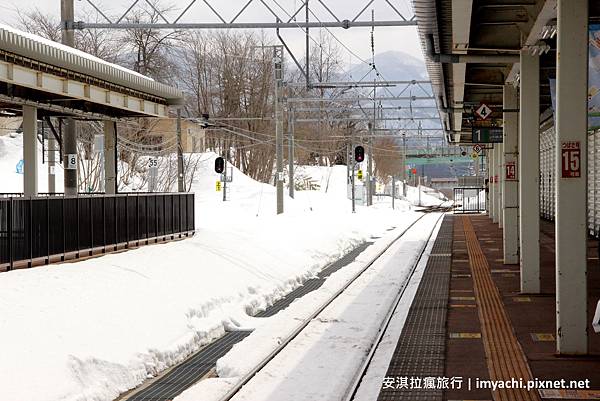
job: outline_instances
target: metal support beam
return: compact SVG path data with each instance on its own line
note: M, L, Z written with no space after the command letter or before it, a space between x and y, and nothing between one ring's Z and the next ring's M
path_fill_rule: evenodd
M376 26L417 26L415 15L404 15L387 0L394 12L391 16L399 19L382 21L359 21L359 18L374 0L363 0L368 4L356 14L342 16L335 13L325 4L325 0L319 0L320 5L328 12L332 19L326 19L310 22L309 14L314 14L309 7L309 1L305 0L291 15L278 4L286 15L281 14L263 0L253 2L256 6L269 16L275 17L276 23L259 22L255 23L241 23L235 22L244 17L249 17L247 11L253 0L244 1L241 8L237 7L232 10L234 17L226 20L224 16L207 0L202 1L208 10L203 10L202 14L209 15L209 19L217 19L221 22L211 23L179 23L183 17L190 14L193 5L201 3L195 0L187 1L188 5L182 5L183 11L173 16L159 10L149 1L129 0L130 4L123 14L112 19L109 12L103 12L101 4L96 4L96 0L86 0L107 23L94 23L78 22L73 25L78 29L100 28L113 29L200 29L265 28L322 28L340 27L346 29L357 26L369 27ZM133 13L139 10L140 5L148 6L156 12L162 22L134 23L128 22ZM297 18L304 9L305 13L305 20L301 21ZM309 31L306 29L306 36L309 37ZM387 17L391 13L386 13Z
M277 214L282 214L284 211L283 162L283 126L281 104L283 97L283 62L282 58L283 54L283 50L282 46L274 46L273 65L274 83L275 81L274 89L275 93L274 100L275 117L276 139L276 175L275 180L277 196Z
M105 194L115 194L118 192L117 187L117 157L116 124L111 121L104 121L104 181Z
M526 51L521 51L520 105L519 166L520 243L521 293L540 293L540 253L539 232L540 228L539 207L539 173L540 169L539 154L539 56L535 56Z
M63 138L64 159L63 163L64 169L64 192L65 196L76 196L78 193L78 152L77 147L76 124L72 118L69 117L65 119L65 128ZM74 33L73 29L74 17L74 0L61 0L61 24L62 44L72 47L74 47Z
M289 179L288 177L289 185L289 196L294 199L294 111L292 108L288 113L288 171Z
M557 20L558 34L557 42L556 157L556 281L557 353L562 354L588 354L587 313L587 258L586 254L587 242L587 139L588 47L588 0L558 0L558 16ZM562 174L566 168L570 173L579 169L579 174ZM568 149L574 149L578 144L579 154Z
M362 87L366 88L381 87L394 87L398 85L419 85L421 84L430 85L432 81L422 80L391 80L389 81L381 80L376 82L368 81L338 81L316 82L311 85L314 88L349 88ZM290 82L287 86L293 87L304 86L304 84L299 82Z
M23 173L24 187L24 197L35 197L38 193L38 149L37 126L37 110L35 107L27 106L23 106L23 152L24 168Z
M310 46L309 21L310 17L309 15L310 11L309 4L309 0L305 0L305 25L306 23L305 30L305 61L306 67L305 65L306 72L305 79L306 87L307 89L311 87L310 80Z
M403 96L371 97L366 96L362 97L352 97L344 98L346 97L334 98L288 98L287 101L290 102L327 102L334 103L368 101L368 102L379 101L400 101L404 100L408 101L429 100L433 100L436 98L433 96ZM420 106L413 105L414 108L420 108Z
M367 206L372 206L373 202L373 184L372 186L373 180L373 147L372 138L369 138L368 143L368 157L367 170L368 170L367 174L368 178L365 182L367 186Z
M371 113L371 109L364 108L362 109L357 106L347 105L343 107L323 107L317 108L303 107L295 108L295 111L299 113L322 112L333 112L337 113L350 112ZM377 110L380 111L394 110L395 111L405 111L409 112L419 110L438 110L437 106L426 106L412 105L410 106L388 106L378 107Z
M177 166L178 188L178 192L185 192L185 177L183 155L182 135L181 126L181 109L178 107L177 112L176 128L177 142Z
M515 264L519 263L519 220L518 222L519 209L518 186L519 184L517 175L509 177L511 166L518 170L517 162L519 150L518 147L518 115L511 113L506 113L503 117L504 123L503 127L504 131L504 148L503 195L504 199L503 212L504 227L503 234L503 252L504 264ZM509 84L504 86L503 100L504 108L515 108L518 104L518 97L517 90L513 85Z
M314 118L302 118L295 120L298 122L317 122L321 121L334 122L357 121L365 121L369 117L354 117L351 116L347 117L325 117L320 119ZM369 118L369 120L382 121L423 121L425 120L440 121L439 115L435 117L379 117L372 119ZM436 129L442 130L442 127Z
M117 23L99 23L77 22L73 23L73 29L160 29L223 29L273 29L277 28L284 29L313 28L342 28L347 29L355 27L390 27L417 26L416 20L402 21L398 20L366 21L351 21L345 20L343 21L303 22L302 21L292 22L278 22L238 23L217 22L211 23L146 23L142 22L138 23L125 22Z

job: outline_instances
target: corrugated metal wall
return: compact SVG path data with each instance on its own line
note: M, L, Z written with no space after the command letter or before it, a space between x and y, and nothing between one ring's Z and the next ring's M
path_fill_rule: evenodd
M555 216L555 188L554 183L556 167L556 146L555 131L553 126L552 126L541 131L540 138L540 211L541 217L553 220ZM588 226L591 233L597 236L600 232L600 172L597 172L600 167L600 131L595 131L588 134L588 194L587 198L588 210Z

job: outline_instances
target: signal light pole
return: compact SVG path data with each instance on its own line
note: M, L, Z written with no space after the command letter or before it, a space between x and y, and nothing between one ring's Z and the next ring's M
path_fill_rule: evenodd
M355 213L355 170L356 164L364 161L365 156L364 151L364 146L359 145L354 148L354 159L352 162L352 169L351 180L352 190L351 188L352 196L352 212ZM348 162L350 163L350 159Z

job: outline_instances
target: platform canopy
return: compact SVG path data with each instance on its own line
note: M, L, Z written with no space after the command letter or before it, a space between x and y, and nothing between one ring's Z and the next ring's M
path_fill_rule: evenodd
M522 49L527 48L540 55L540 114L551 108L550 86L547 79L555 77L556 63L556 32L557 0L413 0L420 38L424 50L427 67L448 139L453 142L472 143L472 132L469 119L473 115L472 110L484 103L492 108L492 117L502 124L503 86L508 82L515 82L518 87L519 73L519 54ZM600 18L600 2L589 1L589 16L592 21Z
M181 104L184 96L180 90L160 83L138 73L105 61L73 48L0 24L0 115L20 115L23 104L36 107L39 114L90 119L118 119L128 117L168 117L168 106Z

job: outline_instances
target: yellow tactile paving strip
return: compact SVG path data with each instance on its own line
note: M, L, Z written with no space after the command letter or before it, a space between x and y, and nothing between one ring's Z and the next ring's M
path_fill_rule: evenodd
M524 383L533 378L524 353L515 335L497 288L492 279L489 266L477 239L472 223L468 217L462 217L461 221L464 229L474 285L474 290L478 311L490 379L508 381L512 379L522 379ZM494 401L541 401L538 392L517 388L509 388L507 389L498 389L492 393Z

